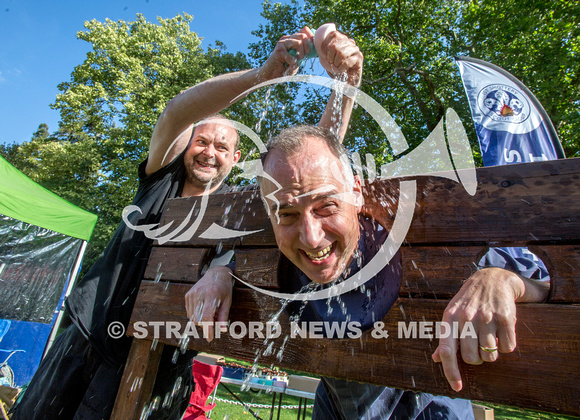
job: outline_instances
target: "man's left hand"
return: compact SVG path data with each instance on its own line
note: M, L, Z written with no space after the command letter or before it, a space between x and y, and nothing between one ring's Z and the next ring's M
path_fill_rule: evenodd
M501 268L485 268L473 274L464 284L445 310L442 321L450 325L457 321L459 331L463 331L467 322L471 323L473 328L467 331L475 331L477 338L469 334L462 338L450 336L439 340L439 345L432 356L434 361L442 363L445 375L453 390L460 391L463 386L457 360L457 353L460 349L462 359L467 363L476 365L497 360L499 353L511 353L516 347L516 302L541 302L547 298L549 285L533 281Z
M362 75L363 62L364 57L354 40L349 38L345 35L338 31L333 31L328 34L322 44L321 51L317 51L319 56L319 61L328 73L330 77L335 78L342 73L346 73L348 83L356 87L360 86Z

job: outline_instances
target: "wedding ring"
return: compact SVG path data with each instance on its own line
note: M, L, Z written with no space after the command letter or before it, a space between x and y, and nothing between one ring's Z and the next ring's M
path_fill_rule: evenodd
M486 347L479 345L479 347L482 351L491 353L497 351L498 349L498 347Z

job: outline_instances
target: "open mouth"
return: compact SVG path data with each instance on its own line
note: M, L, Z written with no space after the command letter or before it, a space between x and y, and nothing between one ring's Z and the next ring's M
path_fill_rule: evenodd
M308 258L309 258L314 261L322 261L326 259L330 256L332 251L333 246L331 243L331 245L316 253L312 253L305 251L304 252Z
M203 168L208 168L213 169L217 168L217 165L209 163L210 162L205 162L197 160L196 159L196 163Z

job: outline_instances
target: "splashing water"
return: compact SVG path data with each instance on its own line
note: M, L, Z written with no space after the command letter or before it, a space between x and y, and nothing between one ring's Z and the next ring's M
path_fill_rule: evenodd
M179 348L175 348L172 358L172 364L176 364L180 353L180 349Z
M282 361L283 355L286 345L287 342L289 338L289 335L286 335L281 346L280 347L276 355L277 360Z
M255 126L255 130L257 133L261 133L262 123L266 116L267 115L270 98L273 87L274 86L269 86L266 91L264 99L264 107L258 121Z
M347 80L347 73L343 72L334 79L334 89L335 95L332 106L331 126L330 130L335 136L339 136L340 129L342 125L342 112L344 88L343 82L344 84Z
M274 344L272 337L266 336L260 348L256 349L255 356L250 372L241 387L243 391L249 389L251 386L250 381L251 377L255 376L259 369L259 361L262 356L269 356L275 353ZM280 300L281 308L269 318L268 323L277 324L280 316L290 302L290 300ZM282 360L285 347L290 335L286 335L281 346L276 352L276 358L280 361ZM302 304L296 317L291 317L291 322L294 318L298 319L300 318L307 302L305 300ZM299 292L300 293L304 292L312 288L311 283L303 287Z
M157 283L159 282L161 278L163 273L161 272L162 262L160 262L157 267L156 274L156 278L155 276L154 282Z
M179 343L179 347L181 354L184 354L186 351L190 340L189 335L185 334L180 338Z

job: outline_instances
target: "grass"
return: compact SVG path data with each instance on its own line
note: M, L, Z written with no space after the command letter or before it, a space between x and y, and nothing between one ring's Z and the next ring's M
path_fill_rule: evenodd
M247 390L241 391L241 386L230 384L221 384L217 387L216 398L221 400L216 402L216 407L212 410L211 417L212 420L235 420L256 419L256 417L250 413L249 409L261 419L268 420L270 417L273 395L264 391ZM299 398L288 395L283 395L282 400L282 406L292 406L296 408L284 408L280 410L280 420L296 420L298 413ZM236 398L227 391L226 387L242 400L246 405L253 404L260 406L247 408L239 404L235 404ZM231 362L246 366L251 369L252 363L240 360L229 358L225 358L226 362ZM278 410L277 410L280 394L276 394L276 400L273 418L278 419ZM310 419L312 412L312 408L307 409L305 418ZM285 369L288 374L294 374L301 375L303 373ZM312 405L314 400L307 400L307 405ZM207 401L211 403L211 396ZM225 399L229 402L220 401ZM304 405L304 399L301 404Z
M525 410L513 407L497 405L486 403L481 404L494 409L495 420L575 420L580 419L580 417L575 417L537 411ZM270 418L270 408L272 401L272 394L261 392L258 393L250 391L241 392L239 386L231 385L227 386L246 403L266 405L268 408L251 407L252 411L262 419L266 420ZM216 406L211 415L211 420L235 420L256 419L248 410L241 406L220 401L216 401ZM297 415L297 409L282 409L280 415L280 419L285 420L296 419ZM234 398L220 385L216 395L219 398L234 402ZM285 395L283 398L282 405L298 405L298 398ZM312 409L308 408L306 415L307 420L311 418ZM277 411L275 409L273 418L277 419ZM309 399L308 404L311 405L313 401ZM278 397L276 397L276 408L278 401Z
M578 420L580 417L567 416L537 411L525 410L519 408L485 403L479 403L494 409L495 420ZM272 395L263 392L257 393L251 391L241 392L239 386L231 385L227 386L246 403L259 404L265 405L269 408L252 408L255 414L262 419L266 420L270 418L270 407L272 400ZM255 419L248 410L241 406L218 401L211 415L211 420L220 420ZM288 420L297 418L297 409L282 409L279 419ZM235 400L221 385L216 395L219 398L232 401ZM298 398L285 395L283 398L282 405L298 405ZM311 418L312 409L308 408L306 415L307 420ZM277 410L275 410L273 419L277 419ZM307 404L311 405L313 401L309 400ZM278 401L277 396L276 401L276 407Z
M580 417L562 415L518 408L481 402L480 404L494 409L495 420L580 420ZM266 420L270 418L270 410L272 403L272 394L261 391L257 392L252 390L242 392L239 386L227 384L228 388L246 404L256 404L266 407L249 407L260 418ZM216 401L216 406L211 414L211 420L243 420L256 418L243 406L222 401ZM284 420L296 419L298 412L297 408L286 408L281 410L279 419ZM222 400L235 401L234 397L228 392L224 386L220 385L215 396ZM282 406L298 406L299 398L287 395L283 395ZM273 418L276 419L278 415L277 408L279 396L277 394ZM243 361L232 359L225 360L251 366L251 364ZM312 408L308 408L306 414L306 418L311 419ZM304 373L285 370L287 373L300 375ZM308 400L307 404L312 405L314 400Z
M481 403L481 404L494 409L495 420L561 420L575 420L580 419L580 417L560 415L555 413L549 413L537 411L520 409L520 408L498 405L487 403Z
M257 392L253 391L241 391L240 386L229 384L225 385L245 403L250 404L262 405L266 407L250 407L253 412L260 418L266 420L270 418L270 410L272 402L272 394L261 391ZM221 401L216 401L216 406L210 415L212 420L233 420L256 419L247 409L240 405L236 405ZM279 419L284 420L295 420L297 416L298 412L297 408L292 409L286 408L281 410ZM216 395L217 398L235 402L235 398L221 384L218 388ZM283 395L282 406L298 406L299 398L287 395ZM277 394L273 419L276 419L278 414L277 409L279 394ZM312 409L307 409L306 418L310 420ZM308 399L307 404L312 405L313 401Z

